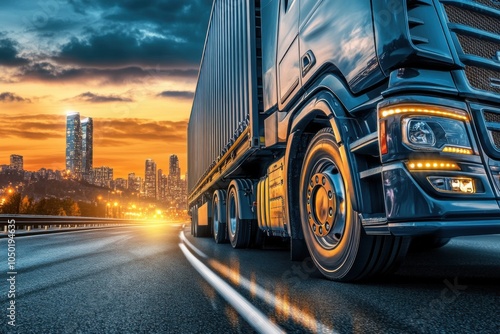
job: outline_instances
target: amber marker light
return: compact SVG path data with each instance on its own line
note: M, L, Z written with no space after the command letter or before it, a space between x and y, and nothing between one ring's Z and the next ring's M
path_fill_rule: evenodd
M458 147L447 146L443 148L442 152L447 153L463 154L468 155L472 155L473 153L473 151L471 149L459 147Z
M408 161L407 165L410 171L429 170L450 170L457 171L461 170L459 166L456 163L447 161Z
M438 116L450 118L464 121L468 121L469 119L466 113L458 110L437 107L437 106L411 105L398 105L400 106L380 109L380 118L384 118L400 114L422 114L434 116Z

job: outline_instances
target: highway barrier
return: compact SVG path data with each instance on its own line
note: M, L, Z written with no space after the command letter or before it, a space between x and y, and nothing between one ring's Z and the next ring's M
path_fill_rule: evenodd
M141 223L137 220L123 219L84 217L52 216L18 215L0 215L0 238L6 238L11 228L15 225L15 233L17 236L60 232L77 229L89 229L109 227L114 227L128 225L135 225Z

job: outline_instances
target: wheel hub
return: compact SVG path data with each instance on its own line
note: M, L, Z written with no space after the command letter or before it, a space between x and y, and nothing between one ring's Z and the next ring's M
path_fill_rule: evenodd
M317 173L311 177L307 191L307 208L309 225L314 234L319 237L324 237L328 235L334 226L334 219L337 208L336 209L335 186L331 179L327 173Z

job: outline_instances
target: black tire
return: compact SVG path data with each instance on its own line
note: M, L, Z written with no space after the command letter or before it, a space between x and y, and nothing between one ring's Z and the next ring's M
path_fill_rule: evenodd
M194 206L193 208L192 217L191 228L192 234L194 237L198 237L198 215L197 217L198 210L197 206Z
M404 257L407 251L409 240L390 236L367 236L362 227L358 214L353 210L349 194L351 185L349 166L343 159L331 128L325 128L316 134L309 145L303 163L300 180L299 197L302 229L309 252L317 267L323 275L330 279L338 281L355 281L386 273L394 270Z
M212 223L213 231L213 236L216 243L223 243L227 241L227 236L226 213L226 191L222 190L218 190L214 192L212 202L213 224Z
M226 218L227 216L227 228L228 238L233 248L246 248L249 246L251 237L251 220L239 219L240 214L239 211L240 211L238 197L238 192L235 187L231 187L228 191L227 199L226 203L227 211Z

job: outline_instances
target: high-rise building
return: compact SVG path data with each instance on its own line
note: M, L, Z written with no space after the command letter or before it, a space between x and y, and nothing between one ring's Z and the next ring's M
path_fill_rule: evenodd
M18 171L22 171L23 169L23 156L19 155L12 154L10 157L10 169L13 169Z
M129 173L128 176L128 183L127 181L128 190L134 193L134 195L135 195L139 196L141 192L142 186L142 178L135 175L135 173Z
M153 199L156 199L157 195L156 168L156 163L151 159L147 159L145 163L145 174L144 189L145 197Z
M86 118L81 121L82 141L82 174L84 179L89 182L92 182L93 157L93 122L92 118Z
M158 185L158 199L163 202L166 201L167 197L167 175L163 174L163 170L159 168L158 173L158 177L157 181Z
M169 159L169 175L173 176L174 177L180 178L180 173L179 160L177 156L178 155L171 155Z
M182 181L180 177L181 173L179 165L179 160L177 155L171 155L169 161L169 174L167 178L167 183L166 200L172 207L179 208L184 206L183 204L184 202L182 194Z
M135 181L136 175L135 177L135 173L129 173L128 176L128 183L127 181L128 190L132 191L136 191Z
M102 167L94 168L92 173L93 175L93 181L92 183L98 186L105 187L109 188L111 185L112 180L113 182L113 169L109 167L105 166Z
M82 132L79 113L72 112L67 114L66 135L66 170L70 172L75 178L80 178L82 174Z

